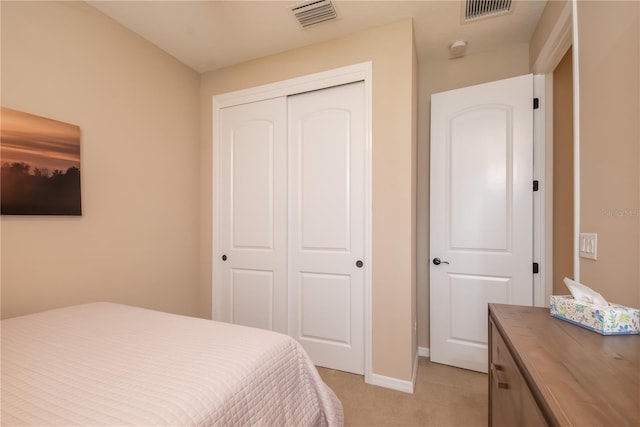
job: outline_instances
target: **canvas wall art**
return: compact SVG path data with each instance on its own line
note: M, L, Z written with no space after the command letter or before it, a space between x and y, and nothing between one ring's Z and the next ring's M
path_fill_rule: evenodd
M0 193L0 210L2 215L81 215L80 156L80 128L74 125L2 107L0 114L0 148L1 170Z

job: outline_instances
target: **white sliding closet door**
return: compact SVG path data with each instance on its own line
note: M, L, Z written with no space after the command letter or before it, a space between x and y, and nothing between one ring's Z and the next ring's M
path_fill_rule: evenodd
M289 154L289 286L290 304L289 333L302 344L316 365L362 374L364 369L364 268L365 246L364 242L365 176L365 99L363 81L293 96L288 98Z
M218 226L217 230L218 248L215 266L220 278L216 293L218 310L215 319L289 334L300 342L317 365L360 374L364 374L364 324L366 252L365 247L365 172L366 152L365 83L357 82L300 94L222 108L219 114Z
M219 217L219 242L220 256L215 265L222 270L218 296L222 299L221 310L216 319L238 324L287 333L287 200L286 196L287 182L287 135L286 96L263 101L225 108L220 110L220 161L219 206L217 210Z

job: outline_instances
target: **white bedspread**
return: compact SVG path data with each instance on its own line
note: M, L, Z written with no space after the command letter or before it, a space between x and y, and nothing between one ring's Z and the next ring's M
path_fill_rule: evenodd
M1 425L80 426L114 426L135 425L158 426L310 426L343 425L342 407L335 395L322 381L303 349L290 337L272 332L110 303L95 303L58 309L2 321L1 338Z

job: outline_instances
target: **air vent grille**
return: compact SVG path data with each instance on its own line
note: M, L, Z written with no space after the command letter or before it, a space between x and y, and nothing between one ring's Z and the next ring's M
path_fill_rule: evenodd
M323 22L330 20L337 19L338 16L336 10L330 0L317 0L297 5L291 8L294 15L302 27L304 28Z
M491 16L507 13L510 11L512 0L466 0L465 16L465 20L468 21Z

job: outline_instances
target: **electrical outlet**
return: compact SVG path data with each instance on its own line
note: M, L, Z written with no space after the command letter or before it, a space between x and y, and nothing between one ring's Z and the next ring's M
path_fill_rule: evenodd
M581 233L579 241L579 253L580 257L590 259L597 260L597 234L593 233Z

